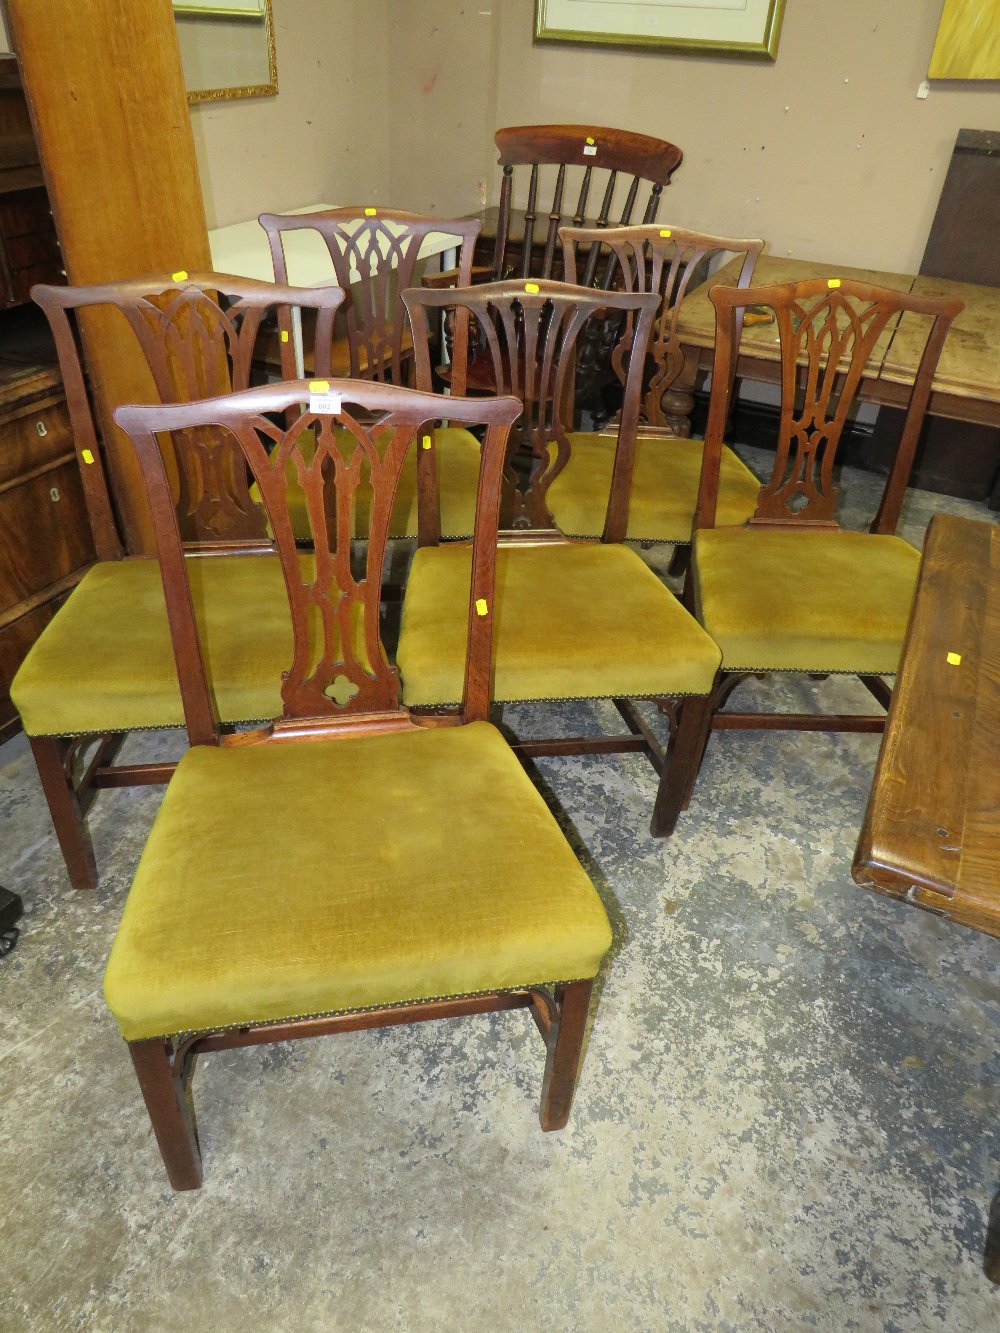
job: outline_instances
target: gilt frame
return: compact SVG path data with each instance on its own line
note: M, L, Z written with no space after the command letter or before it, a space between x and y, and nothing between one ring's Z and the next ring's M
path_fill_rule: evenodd
M536 0L534 42L674 51L681 53L776 59L786 0L672 0Z

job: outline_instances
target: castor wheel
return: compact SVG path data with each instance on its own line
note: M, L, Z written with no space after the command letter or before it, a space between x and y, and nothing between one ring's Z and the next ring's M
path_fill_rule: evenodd
M0 933L0 957L6 956L15 946L19 937L19 931L15 926L9 929Z

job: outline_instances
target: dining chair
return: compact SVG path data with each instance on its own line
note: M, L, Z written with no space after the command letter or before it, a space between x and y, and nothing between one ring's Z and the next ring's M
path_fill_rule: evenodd
M476 220L446 220L389 209L354 206L300 214L263 214L258 218L268 237L276 282L287 282L286 237L307 235L326 250L337 282L348 294L343 314L347 337L334 341L333 373L405 385L412 369L412 337L400 293L420 281L422 274L421 251L430 236L454 238L457 259L456 276L463 285L471 281L473 252L481 224ZM465 429L445 424L435 435L439 478L440 529L444 536L470 536L474 514L479 454L478 441ZM419 511L429 515L428 505L417 506L415 461L411 458L401 479L391 531L393 537L417 537ZM359 496L354 522L356 535L364 537L368 520L366 497ZM292 515L302 535L308 527L301 496L291 492ZM466 386L461 371L458 379L452 379L452 391L461 396Z
M585 125L530 125L498 129L494 139L502 174L492 271L493 281L509 277L559 277L557 237L561 225L609 227L630 225L643 192L642 224L655 222L661 194L684 157L680 149L670 142L632 131ZM611 287L614 271L600 265L599 252L590 252L581 280L583 286ZM536 234L536 224L545 217L544 239Z
M509 278L563 278L561 256L557 244L559 228L565 223L605 228L632 224L640 207L643 224L655 222L662 192L684 157L677 145L648 135L607 127L569 124L513 126L499 129L494 136L502 177L490 265L476 269L476 280L498 281ZM580 403L588 407L607 376L607 331L600 321L592 320L578 355L587 372L578 379L577 392ZM468 352L465 383L472 392L495 392L487 349L472 344ZM597 252L593 252L580 279L583 286L611 287L614 275L610 264L599 269ZM457 273L438 279L448 285L468 285Z
M918 573L919 552L895 532L937 363L951 322L963 307L960 300L927 297L833 277L741 290L716 286L710 293L717 315L717 342L688 594L700 622L722 649L722 663L707 717L706 742L710 729L750 728L881 732L885 715L722 711L733 690L749 676L775 672L798 677L857 676L884 710L892 694L884 678L896 672ZM739 350L738 311L747 303L773 309L780 357L780 421L774 462L751 519L740 525L723 525L717 518L721 460L732 385L732 369ZM900 323L924 337L923 352L911 387L899 382L899 403L905 407L905 426L867 530L844 527L836 456L842 433L865 382L878 376L888 343Z
M504 531L499 540L492 694L497 703L583 699L612 699L627 724L628 734L517 741L515 747L522 756L643 750L665 778L658 790L653 827L658 834L673 828L699 728L720 659L716 645L636 553L624 544L644 357L629 358L607 516L600 540L572 541L556 531ZM418 387L431 383L430 323L447 306L470 322L473 335L488 349L498 385L522 401L524 409L509 451L507 482L516 491L513 466L527 456L535 489L545 492L540 479L560 472L571 453L576 350L589 319L631 313L635 347L646 346L659 303L656 293L607 292L541 280L505 282L449 291L413 290L403 293L413 330ZM467 543L421 544L414 555L403 601L398 651L406 705L431 711L455 707L460 699L464 609L472 553ZM680 698L687 698L684 725L671 729L668 764L651 725L634 704L639 700L656 700L669 721Z
M661 301L647 353L626 536L627 540L690 544L702 462L702 441L681 437L681 420L670 410L673 387L686 365L678 330L682 304L688 293L710 279L710 268L729 258L742 261L737 286L748 287L764 242L717 236L682 228L654 226L607 228L560 228L565 279L574 283L588 272L610 273L613 288L628 291L654 291ZM548 492L547 505L559 529L571 536L599 536L604 526L618 432L613 429L574 433L571 458ZM727 524L745 521L755 510L761 482L727 445L723 447L720 476L719 523ZM608 362L610 377L619 391L624 386L631 339L618 330ZM738 329L744 311L737 310Z
M126 1041L171 1184L176 1189L198 1188L203 1172L188 1086L196 1054L298 1038L526 1007L540 1028L547 1050L539 1120L546 1131L566 1125L578 1071L593 979L612 940L606 911L551 813L497 730L487 722L490 645L494 622L495 528L507 431L521 409L513 398L447 401L449 419L485 428L471 571L459 612L464 629L459 710L454 718L413 718L400 703L399 678L380 641L379 605L392 502L404 464L439 418L445 399L398 386L348 380L271 386L191 405L119 408L115 418L135 443L148 493L190 745L171 779L127 899L105 973L105 996ZM292 629L288 654L274 681L278 705L270 725L228 736L215 706L191 578L157 433L206 428L235 440L259 488L273 540L262 545L280 565ZM307 500L316 564L303 571L285 498L290 458ZM374 491L369 539L362 557L349 535L351 493L364 484ZM344 450L344 430L356 442L353 454Z
M223 274L177 274L88 287L36 286L31 294L47 315L53 331L99 561L84 576L30 650L11 684L11 694L28 737L72 887L94 889L99 876L85 816L97 788L166 782L173 763L114 763L128 732L183 726L183 716L158 570L154 559L126 557L115 524L111 496L86 383L77 324L88 317L125 321L150 372L149 396L166 401L190 399L249 386L256 348L267 320L291 304L315 311L317 364L328 366L334 314L344 297L339 287L291 288ZM238 555L243 543L264 534L264 513L250 496L245 468L231 448L219 447L210 430L175 434L168 457L179 522L187 540L225 546L231 558L191 566L201 615L210 631L208 666L221 715L230 725L273 714L275 662L284 659L289 632L277 561L248 563Z

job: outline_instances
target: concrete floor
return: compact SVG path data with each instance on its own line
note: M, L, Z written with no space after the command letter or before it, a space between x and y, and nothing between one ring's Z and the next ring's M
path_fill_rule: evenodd
M0 967L0 1087L0 1330L486 1329L703 1330L784 1329L984 1330L1000 1326L1000 1294L980 1272L985 1213L1000 1179L1000 949L997 942L855 888L848 872L878 747L878 738L730 733L713 739L692 807L668 842L648 838L654 774L640 758L547 760L539 773L610 911L616 934L569 1128L544 1136L535 1119L543 1048L523 1013L217 1055L200 1060L194 1085L207 1172L202 1191L178 1197L168 1189L124 1048L100 997L102 965L159 796L155 789L102 793L92 815L102 888L74 895L67 886L23 737L0 748L0 880L25 898L22 940ZM507 710L518 730L607 720L607 712L582 706L538 716ZM932 508L978 509L914 494L906 531L916 539ZM827 682L830 707L867 707L860 686ZM176 735L133 738L133 755L176 751Z

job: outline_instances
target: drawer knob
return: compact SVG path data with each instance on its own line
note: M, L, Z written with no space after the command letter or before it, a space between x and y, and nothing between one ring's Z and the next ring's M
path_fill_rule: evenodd
M44 421L38 420L35 424L36 433L40 437L45 437L48 433L47 427Z
M58 487L52 487L49 492L51 500L55 502L60 501L60 492Z

